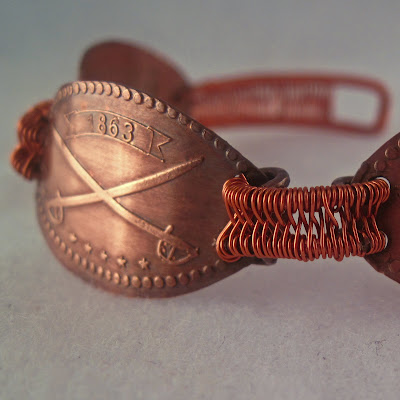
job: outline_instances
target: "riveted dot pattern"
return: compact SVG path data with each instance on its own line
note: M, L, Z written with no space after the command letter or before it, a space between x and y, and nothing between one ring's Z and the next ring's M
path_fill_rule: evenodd
M104 82L78 81L67 85L61 88L57 94L56 99L59 100L68 96L88 93L93 94L110 96L111 95L116 98L122 97L126 101L132 100L137 104L144 104L149 109L154 109L158 112L166 115L172 119L177 119L180 125L188 126L191 131L197 134L201 134L202 138L206 141L214 141L214 148L218 151L224 152L226 159L230 162L236 162L235 165L239 172L244 173L249 170L249 166L246 160L235 150L229 146L226 142L219 138L212 132L207 129L203 129L199 123L191 120L188 116L167 105L161 101L146 95L144 100L144 94L113 83Z
M131 101L134 107L146 107L151 113L155 112L164 118L168 118L185 129L195 134L206 142L217 152L222 155L240 172L247 172L251 165L236 150L230 147L228 143L221 139L213 132L205 128L196 121L161 101L144 94L117 84L105 82L91 81L78 81L61 88L56 97L59 101L68 96L91 94L102 96L109 96L120 101ZM214 265L200 265L187 272L176 273L176 275L154 276L151 271L146 271L146 276L142 275L144 271L139 271L137 275L125 271L115 272L114 266L110 266L109 261L102 265L95 264L93 260L93 253L88 253L82 250L82 241L72 242L64 239L55 233L55 229L47 219L42 225L57 247L59 252L70 258L88 274L93 274L98 279L103 279L118 286L147 289L177 288L188 285L195 281L201 280L202 278L225 268L225 264L216 259ZM39 211L45 215L46 211L43 207ZM134 264L133 260L127 260L132 262Z

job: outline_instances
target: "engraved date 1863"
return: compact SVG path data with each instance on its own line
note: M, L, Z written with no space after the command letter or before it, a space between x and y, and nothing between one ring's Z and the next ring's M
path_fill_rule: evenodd
M88 135L104 135L118 140L129 145L147 155L153 156L163 162L164 158L161 146L170 142L171 138L164 133L150 126L144 124L131 118L110 111L94 110L86 110L84 111L74 111L65 115L69 125L69 135L74 137Z

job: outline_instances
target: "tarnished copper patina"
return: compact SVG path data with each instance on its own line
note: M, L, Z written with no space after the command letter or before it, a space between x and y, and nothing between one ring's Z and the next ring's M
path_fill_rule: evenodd
M306 261L321 257L332 257L338 260L351 255L364 256L379 271L400 282L400 246L398 242L400 134L394 137L365 162L354 177L334 182L333 186L300 189L286 188L290 179L285 171L277 168L258 168L205 125L230 125L240 123L269 123L300 124L357 132L375 132L382 129L387 115L389 97L383 85L373 80L344 76L312 75L284 75L248 77L193 86L169 63L143 49L116 42L108 42L93 47L84 55L80 70L80 80L64 85L52 100L40 103L25 114L18 126L19 143L12 156L12 165L28 179L38 179L37 208L41 228L52 251L66 267L86 280L111 291L131 296L158 297L173 296L196 290L222 279L255 262L273 263L277 258L295 258ZM378 103L376 119L370 124L337 120L333 112L334 92L337 87L368 90L377 97Z

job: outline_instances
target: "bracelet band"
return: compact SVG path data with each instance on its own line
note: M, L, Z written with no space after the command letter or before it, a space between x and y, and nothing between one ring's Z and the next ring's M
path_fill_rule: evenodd
M219 236L217 242L217 252L223 261L234 262L243 257L298 259L300 261L310 261L320 258L335 258L338 262L349 256L363 256L380 252L386 247L386 235L378 230L376 218L380 205L389 199L390 188L386 180L376 179L368 182L310 188L260 188L249 185L245 177L242 176L228 180L224 185L223 194L230 221Z
M80 71L81 80L64 85L53 100L40 103L25 114L18 126L19 143L11 158L12 166L26 178L38 180L37 205L40 225L51 250L66 267L83 278L105 289L130 296L161 297L178 295L202 288L228 276L254 262L272 263L278 258L293 258L305 261L328 257L340 260L351 255L363 256L379 271L400 282L400 245L398 241L399 190L400 134L392 138L367 160L352 178L336 181L331 187L287 188L290 179L284 170L273 168L259 169L204 124L217 125L265 123L315 126L346 131L371 133L382 129L388 116L389 96L382 83L369 79L340 76L306 75L276 75L211 82L191 87L174 67L146 50L115 42L110 42L93 47L84 56ZM334 90L342 86L370 91L377 99L376 116L370 124L334 118Z

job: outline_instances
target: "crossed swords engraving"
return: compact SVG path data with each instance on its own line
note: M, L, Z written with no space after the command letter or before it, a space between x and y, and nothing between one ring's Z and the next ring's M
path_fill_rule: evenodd
M54 224L58 224L62 223L64 216L64 208L90 204L103 201L106 204L116 213L128 222L159 239L157 247L157 254L164 262L177 265L186 263L189 260L198 256L198 248L195 248L180 238L172 234L173 226L169 225L163 230L151 223L136 215L117 201L116 198L146 190L170 181L186 173L203 162L203 157L191 160L177 165L158 173L107 189L103 189L100 185L86 170L79 162L72 153L62 138L59 132L54 128L54 138L55 142L72 168L92 190L92 193L62 197L60 191L57 192L57 196L51 199L46 202L46 208L50 219ZM180 257L176 257L175 254L178 250L184 253Z

